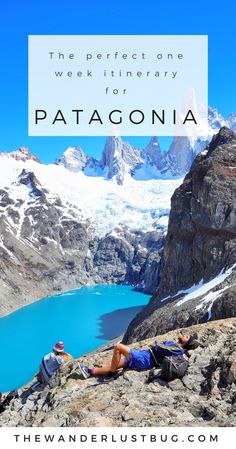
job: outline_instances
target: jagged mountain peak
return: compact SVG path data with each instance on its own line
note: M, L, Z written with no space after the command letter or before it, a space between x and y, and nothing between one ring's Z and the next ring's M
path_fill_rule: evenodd
M168 163L169 169L175 176L180 176L187 172L194 158L194 152L191 143L190 139L186 136L176 136L173 140L169 149L167 157L168 157Z
M119 136L111 136L107 137L100 160L87 156L80 145L66 149L60 158L55 161L55 165L60 165L73 172L82 172L87 176L98 177L103 177L107 179L112 179L120 185L123 184L125 179L132 177L137 180L166 179L180 178L186 175L190 168L196 156L204 150L209 144L213 135L222 128L226 126L235 132L236 128L236 115L232 112L226 121L216 108L209 106L208 115L209 126L207 135L195 137L181 136L174 137L172 143L167 151L162 151L157 137L154 135L144 149L136 148ZM40 162L35 156L31 156L27 147L22 147L18 150L11 153L0 153L2 155L23 161L32 160Z
M43 188L33 172L23 169L19 176L18 177L19 184L21 184L25 185L29 188L30 192L30 196L38 197L43 198L46 192L47 191Z
M236 115L235 113L231 113L228 118L227 120L229 128L234 131L236 131Z
M160 145L157 137L156 136L152 136L154 137L151 137L150 141L146 147L141 151L141 154L145 161L151 165L156 165L158 166L162 157L162 154Z
M31 160L38 163L41 163L38 157L37 157L29 152L29 148L24 146L22 146L17 150L10 152L0 152L0 156L2 156L12 158L18 161L22 161L25 162Z
M158 137L156 136L152 136L148 144L144 149L143 151L148 151L149 148L156 147L159 149L160 147L159 140L158 142Z
M106 140L100 164L102 169L104 170L104 175L109 179L113 179L115 178L118 184L122 184L126 175L130 175L135 166L136 166L141 162L140 155L140 150L135 148L127 142L122 140L120 136L109 136Z
M232 142L236 142L236 136L235 132L230 129L226 127L222 127L218 133L213 136L212 140L209 145L209 150L207 154L208 158L211 154L212 156L213 151L220 146L226 144L231 144Z
M226 121L216 108L209 106L208 113L208 134L205 136L192 137L184 136L175 136L167 152L162 151L157 136L152 136L147 146L142 149L133 147L130 143L125 141L119 136L110 136L106 139L100 162L94 158L87 157L80 147L72 148L67 149L61 158L56 163L64 166L71 171L83 171L86 176L102 176L108 179L112 179L121 185L126 178L130 176L137 180L168 179L179 178L185 176L192 164L196 156L204 150L210 142L213 135L223 127L228 126L231 130L236 130L236 115L232 112Z
M67 148L60 158L55 161L56 166L57 165L61 165L68 169L69 170L75 172L82 171L86 165L88 158L79 144L75 147L71 147Z
M217 109L211 106L209 106L208 109L208 122L210 127L214 129L218 130L222 127L226 125L226 121L223 117L218 111Z
M115 156L121 155L123 141L122 141L121 137L114 136L110 136L106 138L104 149L102 154L101 163L105 166L108 162L109 164L109 159L115 155L117 155Z

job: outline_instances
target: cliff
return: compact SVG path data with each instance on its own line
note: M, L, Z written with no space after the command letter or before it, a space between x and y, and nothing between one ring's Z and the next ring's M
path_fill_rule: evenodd
M236 316L236 164L236 134L226 128L222 128L203 153L199 154L182 184L174 193L171 200L171 209L167 236L165 240L162 267L158 291L153 297L150 302L131 323L124 337L125 342L146 338L182 326L186 326L211 320Z

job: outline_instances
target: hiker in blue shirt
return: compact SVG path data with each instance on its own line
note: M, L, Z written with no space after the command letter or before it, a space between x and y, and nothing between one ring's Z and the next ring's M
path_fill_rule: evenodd
M150 369L156 366L161 365L166 355L167 356L176 356L183 355L186 351L194 349L199 346L199 342L192 336L188 335L180 335L178 339L178 343L171 341L165 341L161 343L157 343L153 346L151 348L138 351L138 350L129 347L121 343L115 345L111 362L109 365L99 368L89 368L79 363L78 368L85 379L91 376L104 376L113 377L116 370L126 367L132 369L141 370Z

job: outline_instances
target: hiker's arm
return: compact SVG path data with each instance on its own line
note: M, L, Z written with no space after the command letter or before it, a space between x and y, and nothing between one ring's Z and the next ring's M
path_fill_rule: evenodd
M68 353L64 353L63 356L65 360L66 361L73 360L73 357Z

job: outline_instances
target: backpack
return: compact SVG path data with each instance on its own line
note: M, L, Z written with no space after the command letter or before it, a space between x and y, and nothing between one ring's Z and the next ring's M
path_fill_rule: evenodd
M159 343L155 342L155 345L151 346L149 350L151 354L154 364L154 366L161 366L166 355L168 357L173 356L182 356L185 352L183 348L179 345L178 344L171 341L165 341L161 343Z
M188 361L181 355L177 355L179 356L165 356L162 365L160 376L163 380L168 381L169 381L173 380L177 378L181 379L186 373L188 368Z

